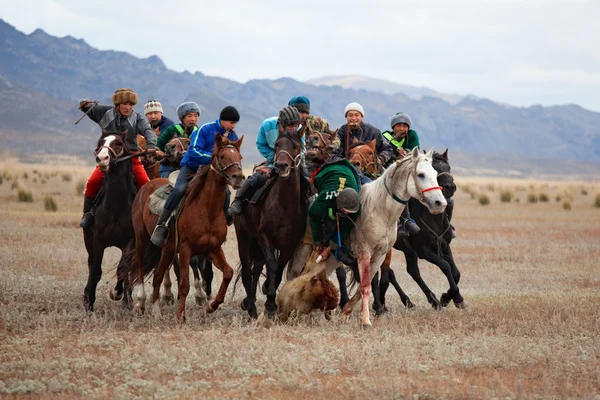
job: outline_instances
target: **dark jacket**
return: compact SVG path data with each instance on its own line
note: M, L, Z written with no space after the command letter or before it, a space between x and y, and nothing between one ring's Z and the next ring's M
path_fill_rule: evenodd
M163 115L161 117L161 121L159 125L159 134L161 134L169 127L175 125L175 122L168 118Z
M392 156L392 148L388 142L384 140L379 129L367 123L361 122L360 126L355 129L351 130L350 134L348 139L348 124L342 125L337 132L337 136L340 141L340 145L338 149L333 152L333 159L336 160L342 158L348 159L348 149L352 143L353 138L357 138L359 142L369 142L376 138L376 150L384 165Z
M103 131L112 132L117 132L122 133L127 131L127 135L125 138L125 143L128 149L134 151L139 151L136 139L137 134L143 135L147 143L147 149L156 149L156 135L145 117L133 110L129 116L125 118L118 115L116 107L107 105L96 105L89 112L88 117L93 121L99 124ZM86 112L88 108L81 108L81 111Z

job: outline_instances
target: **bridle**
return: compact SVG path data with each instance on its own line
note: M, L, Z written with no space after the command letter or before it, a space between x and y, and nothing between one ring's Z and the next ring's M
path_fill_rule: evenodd
M411 173L416 187L419 194L419 201L423 203L425 200L424 193L435 190L444 190L440 185L424 189L420 186L416 177L416 170L419 162L415 162L413 170ZM405 200L401 199L392 192L389 188L385 179L384 184L386 190L395 201L402 204L407 204L409 199Z
M239 150L235 146L231 145L225 145L219 149L219 152L213 156L213 161L210 168L226 180L233 184L232 176L226 173L225 171L234 166L236 166L242 169L241 163L236 161L224 166L219 162L218 156L221 151L228 148L234 148L239 154ZM215 167L213 164L216 164L216 169Z
M274 160L274 164L276 164L281 154L283 154L289 157L292 161L292 166L286 167L284 173L288 173L294 170L299 167L302 161L302 152L301 152L296 156L295 157L290 154L287 150L279 150L275 155ZM287 136L288 135L285 135L281 136L291 141L294 141L294 139Z
M349 150L349 158L351 158L355 155L358 154L362 160L366 164L363 166L361 162L361 168L365 174L374 179L378 178L381 174L379 172L379 158L375 155L374 160L369 162L363 154L359 151L354 152L352 151L361 147L368 145L360 145L356 146ZM369 170L369 166L373 166L374 171Z
M308 136L310 137L314 134L316 134L319 138L320 142L321 142L325 145L322 149L319 145L318 150L319 151L327 155L327 156L331 156L332 152L330 151L331 152L326 151L327 148L331 148L331 139L329 141L329 145L327 142L324 137L324 133L317 131L311 131ZM330 136L331 137L331 134L329 134Z

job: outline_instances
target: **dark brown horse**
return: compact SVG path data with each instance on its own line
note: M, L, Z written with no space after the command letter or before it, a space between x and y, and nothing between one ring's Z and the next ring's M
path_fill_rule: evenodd
M140 160L147 174L149 179L152 180L159 177L160 162L159 162L154 154L140 156ZM141 152L145 151L147 147L146 139L142 135L138 134L136 139L139 148Z
M126 269L126 254L132 250L134 245L134 235L131 218L131 205L137 189L134 180L131 170L131 156L127 152L123 138L126 134L103 132L98 142L95 153L98 166L105 175L97 200L95 211L95 222L90 229L84 229L84 240L86 249L88 253L88 267L89 271L87 284L84 291L84 305L89 310L93 312L97 286L102 274L102 263L104 250L109 247L118 247L123 253L117 268L118 274ZM130 300L127 279L124 277L118 281L111 298L115 300L124 300L128 305Z
M301 169L302 155L302 144L298 133L280 133L275 143L274 169L278 176L261 204L249 204L240 215L234 216L239 255L241 264L241 277L247 295L240 306L253 318L259 317L255 306L258 280L266 262L267 268L266 296L265 311L268 317L275 317L277 312L276 291L281 282L284 268L293 255L305 232L306 224L307 200L310 188L309 182L302 177Z
M165 246L161 250L150 243L150 237L156 224L157 216L150 212L149 205L150 196L157 189L168 182L165 178L155 179L144 186L136 196L133 207L133 224L135 232L135 251L130 256L133 267L128 271L134 275L131 280L139 285L136 301L136 308L143 310L146 297L143 282L144 276L154 271L152 300L154 310L159 313L159 289L166 271L178 252L180 266L178 296L179 302L177 316L180 321L185 321L185 304L189 289L189 273L191 256L196 254L206 256L223 274L223 280L214 301L206 307L208 312L213 312L223 303L226 291L234 271L227 262L221 246L227 236L227 225L223 208L228 183L235 189L240 187L244 179L241 162L242 157L239 151L243 138L233 142L217 134L211 165L199 169L189 187L182 208L176 221L172 219L169 225L171 233ZM157 265L158 253L161 257Z

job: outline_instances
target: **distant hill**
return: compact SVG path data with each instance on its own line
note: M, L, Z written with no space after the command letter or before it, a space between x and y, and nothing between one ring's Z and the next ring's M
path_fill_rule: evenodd
M420 99L427 96L441 99L451 104L455 104L459 102L463 96L453 94L441 93L426 87L418 87L365 76L349 75L343 76L326 76L308 80L307 83L315 85L334 86L341 86L342 88L372 91L391 95L401 93L412 99Z
M310 84L287 78L275 80L252 80L244 84L222 78L169 70L157 56L141 59L124 52L98 50L88 45L85 41L71 37L57 38L38 29L27 36L0 19L0 137L4 148L21 155L45 152L91 156L98 134L98 127L87 118L75 127L74 123L81 114L76 109L78 99L85 97L109 103L115 88L131 87L140 95L140 103L135 108L140 111L146 99L160 99L167 115L176 120L175 109L182 101L197 101L203 111L199 122L214 120L225 105L232 104L239 108L242 118L236 131L246 136L243 149L246 166L261 160L254 144L261 120L276 115L292 96L301 94L310 98L312 113L327 118L334 127L339 127L344 121L343 111L347 103L358 100L365 108L365 120L381 129L389 128L389 117L399 110L410 113L424 148L451 149L453 154L479 153L478 160L502 158L503 153L527 159L568 159L582 161L600 161L600 114L572 105L549 107L508 107L489 100L468 96L447 102L427 89L418 88L421 92L410 91L408 86L399 85L406 93L385 94L379 91ZM460 158L468 163L473 157Z

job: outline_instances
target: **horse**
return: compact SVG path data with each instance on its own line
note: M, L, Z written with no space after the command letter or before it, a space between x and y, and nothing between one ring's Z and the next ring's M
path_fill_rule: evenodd
M176 222L172 218L169 226L172 232L162 250L149 242L158 218L149 209L150 195L160 187L168 183L168 179L160 178L151 181L142 188L135 199L133 207L133 225L135 233L135 250L129 254L131 266L126 273L132 276L132 282L139 285L134 309L144 312L146 296L143 282L145 276L154 270L152 299L153 310L156 314L160 314L159 296L160 288L165 272L173 261L178 251L180 268L179 276L177 320L185 322L185 304L189 289L189 268L192 255L199 254L207 257L223 274L223 279L218 292L212 303L206 305L207 312L213 312L223 303L226 291L234 273L226 258L221 247L227 236L227 225L223 208L228 184L235 189L239 188L245 179L242 170L240 148L244 137L233 142L216 134L214 151L210 165L199 169L189 186Z
M98 167L105 175L100 191L96 199L97 203L95 207L95 221L91 228L84 230L84 241L88 256L88 280L84 290L84 305L88 311L93 311L96 297L96 289L102 274L102 262L105 248L116 246L123 252L117 268L117 275L127 267L125 255L134 247L134 233L131 218L131 206L137 190L131 170L131 158L135 155L128 155L124 140L125 134L103 131L97 143L95 154ZM123 300L126 306L130 304L130 298L128 282L126 278L119 279L110 296L113 300Z
M403 252L406 260L407 271L422 290L431 306L435 309L447 306L452 300L457 308L466 308L466 304L458 288L460 273L454 261L450 246L452 238L450 219L447 212L442 214L433 215L417 201L410 199L408 206L411 212L411 216L420 227L421 231L406 238L399 238L393 247ZM438 266L449 282L449 290L443 294L439 300L426 284L421 277L418 264L418 257ZM448 200L452 198L456 189L448 159L448 149L443 153L433 153L433 167L438 173L437 180L443 191L444 197ZM389 261L387 258L382 266L381 279L379 286L379 300L385 309L385 294L391 281L398 292L404 305L410 308L415 306L395 281L394 271L389 268ZM383 267L387 264L387 268Z
M276 291L282 279L284 267L288 263L301 240L307 226L307 206L309 182L302 178L300 165L302 161L302 144L298 133L285 133L280 133L275 143L274 169L277 175L262 203L247 205L240 215L233 216L238 244L238 251L241 264L241 277L246 293L240 307L253 318L257 318L256 299L257 284L264 265L267 264L267 272L265 313L270 319L277 315ZM277 258L276 250L280 251Z
M397 221L410 197L416 198L434 214L443 213L446 206L446 200L442 194L442 189L436 181L437 173L432 167L433 149L426 154L420 154L418 149L414 148L408 155L394 163L386 169L379 179L362 186L360 190L360 199L362 210L350 235L350 248L357 257L357 262L352 266L355 278L360 282L360 289L344 307L343 313L349 315L358 301L362 298L360 326L371 326L368 300L371 290L371 281L379 269L387 253L392 249L397 237ZM328 272L332 272L341 265L333 256L327 260Z
M372 180L376 179L381 175L383 168L380 164L376 152L376 139L374 139L370 142L366 143L360 142L355 137L352 143L348 150L349 154L348 161L355 166L357 170L361 171Z
M155 155L147 155L140 156L140 160L147 174L149 179L152 180L159 177L160 162L157 159ZM147 145L145 137L142 135L138 134L136 138L139 149L143 152L147 149Z

